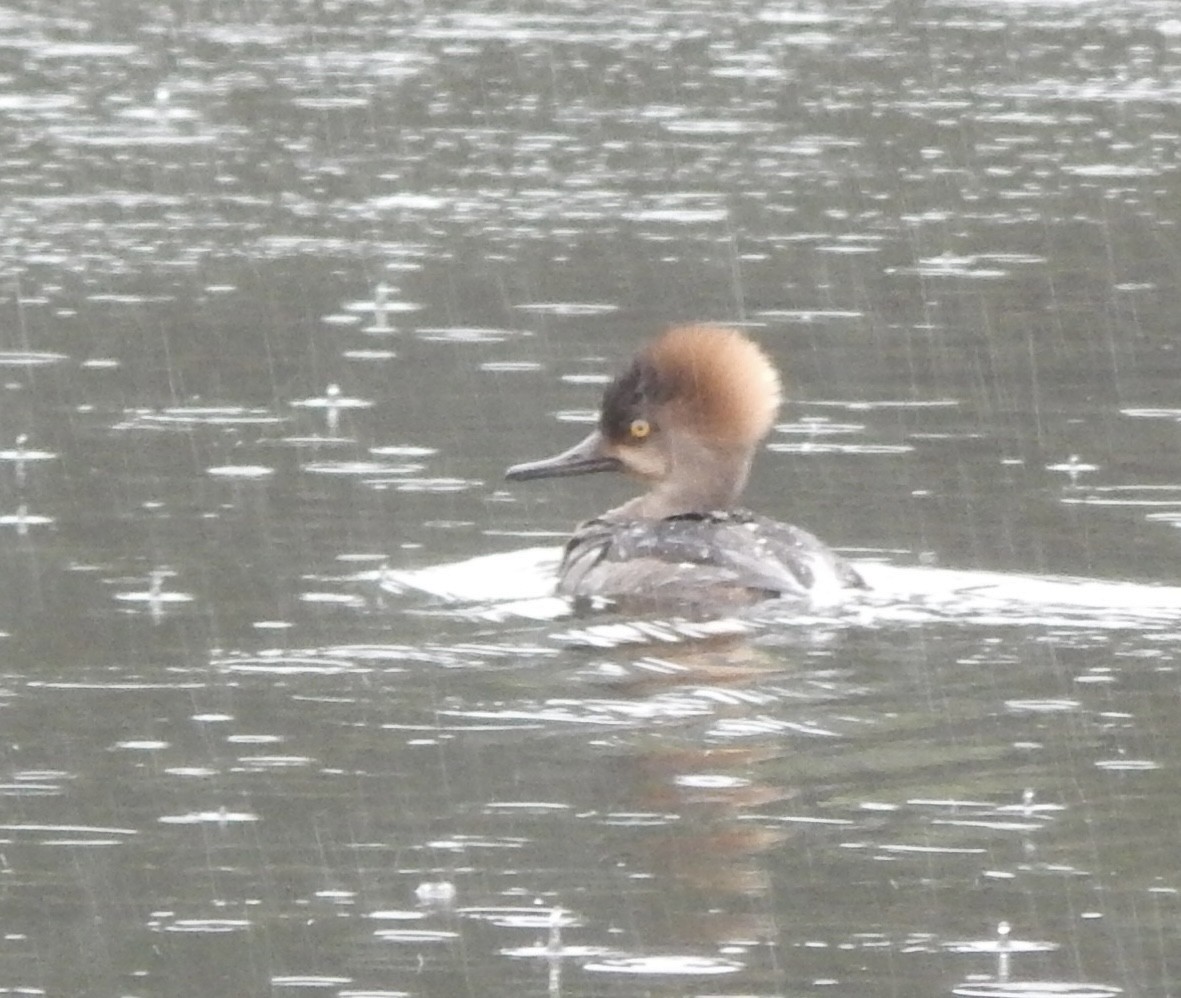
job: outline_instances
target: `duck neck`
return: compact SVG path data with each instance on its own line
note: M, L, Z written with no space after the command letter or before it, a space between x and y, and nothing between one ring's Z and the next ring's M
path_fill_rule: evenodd
M607 518L623 520L642 519L659 519L679 515L732 509L739 499L749 477L752 455L750 451L717 449L698 444L691 448L682 448L675 453L671 473L646 493L632 499L606 514Z

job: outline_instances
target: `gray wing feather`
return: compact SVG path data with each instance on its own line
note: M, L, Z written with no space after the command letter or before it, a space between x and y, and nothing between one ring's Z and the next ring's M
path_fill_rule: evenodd
M748 591L751 595L806 596L821 574L843 586L864 585L853 569L815 537L797 527L747 513L735 512L620 524L595 520L581 526L567 549L558 592L567 595L651 595L662 589L690 585L694 588L724 587Z

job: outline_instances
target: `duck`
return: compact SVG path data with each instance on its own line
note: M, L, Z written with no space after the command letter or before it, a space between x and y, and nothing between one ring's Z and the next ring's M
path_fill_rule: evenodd
M853 566L807 530L753 512L739 505L758 448L773 426L784 395L779 374L765 351L742 330L710 324L672 326L645 345L605 389L595 427L583 440L556 456L512 465L504 474L513 482L610 472L623 473L646 485L645 492L578 525L563 549L555 593L578 601L749 604L766 599L827 600L866 585Z

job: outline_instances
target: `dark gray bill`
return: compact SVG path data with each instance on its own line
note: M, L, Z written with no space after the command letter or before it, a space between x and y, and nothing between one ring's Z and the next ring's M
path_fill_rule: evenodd
M555 477L573 476L601 472L622 470L622 464L615 458L604 453L604 439L597 428L583 440L565 452L550 458L515 465L506 470L505 479L516 481Z

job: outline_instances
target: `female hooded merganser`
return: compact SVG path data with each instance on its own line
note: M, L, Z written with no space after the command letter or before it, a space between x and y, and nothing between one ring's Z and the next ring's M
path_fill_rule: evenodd
M604 392L597 428L571 449L551 458L512 466L505 475L512 481L623 470L649 484L648 492L578 526L564 550L556 592L565 596L694 602L701 598L746 602L769 597L810 597L864 584L853 568L809 532L735 507L748 478L754 451L772 427L782 397L779 376L764 352L740 331L708 325L675 326L646 346Z

